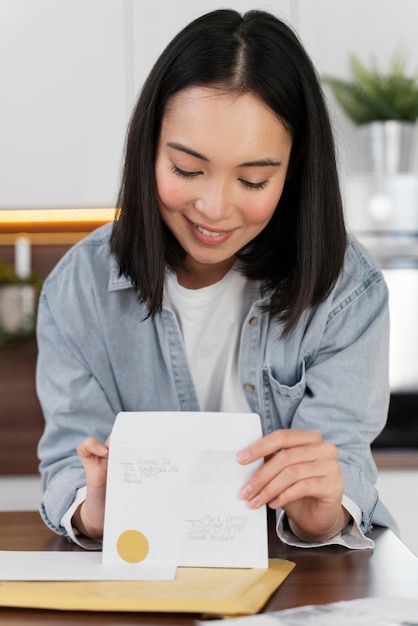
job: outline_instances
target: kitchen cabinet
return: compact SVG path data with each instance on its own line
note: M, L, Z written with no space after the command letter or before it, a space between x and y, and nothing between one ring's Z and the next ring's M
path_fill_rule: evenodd
M219 7L217 1L203 0L197 4L189 0L179 0L173 3L162 0L31 0L0 0L0 74L2 78L2 97L0 101L0 170L3 174L0 189L0 209L12 208L91 207L116 206L126 129L133 106L142 84L158 55L174 34L194 17ZM266 3L265 7L289 19L294 0L278 0ZM253 8L252 0L231 0L229 6L242 10Z
M117 196L126 127L139 89L159 53L177 31L198 15L222 6L217 0L178 0L174 3L162 0L0 0L0 74L2 78L2 97L0 101L0 169L2 176L0 191L0 208L114 206ZM320 73L346 74L349 52L354 51L362 57L374 56L384 66L395 49L405 50L412 71L418 66L418 42L415 31L418 15L417 0L353 0L348 4L327 0L276 0L261 3L253 0L230 0L227 5L240 11L258 8L269 10L292 24L298 32ZM354 131L331 104L336 125L342 173L355 155L356 140Z
M125 130L128 117L125 88L125 70L124 1L115 0L0 0L0 74L2 79L0 106L0 169L2 173L0 188L0 208L115 206L119 174Z

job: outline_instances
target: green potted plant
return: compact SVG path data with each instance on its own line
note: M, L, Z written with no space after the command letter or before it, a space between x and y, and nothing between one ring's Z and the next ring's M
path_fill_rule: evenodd
M388 72L382 73L374 62L368 67L353 54L350 58L351 80L346 80L328 75L323 76L323 81L330 89L346 116L359 128L365 150L369 150L369 170L379 173L395 173L409 170L415 129L415 123L418 117L418 74L407 76L405 60L398 55L393 56Z

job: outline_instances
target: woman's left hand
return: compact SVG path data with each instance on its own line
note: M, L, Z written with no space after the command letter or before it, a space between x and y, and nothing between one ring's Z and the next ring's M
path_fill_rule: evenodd
M287 429L275 431L263 437L238 453L237 458L239 463L245 465L264 458L266 462L254 472L241 491L241 497L248 501L250 508L259 508L267 503L272 509L283 508L287 515L291 529L300 539L311 542L319 542L327 540L339 533L350 522L350 515L341 504L344 491L344 485L336 446L323 440L318 432Z

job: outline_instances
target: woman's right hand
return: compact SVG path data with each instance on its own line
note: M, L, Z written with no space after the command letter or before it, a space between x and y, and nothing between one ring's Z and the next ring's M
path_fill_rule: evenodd
M77 448L77 452L85 470L87 486L87 492L85 501L80 505L74 514L72 520L73 525L85 536L97 539L101 539L103 535L106 488L107 470L109 447L109 437L103 445L95 439L91 437L81 442Z

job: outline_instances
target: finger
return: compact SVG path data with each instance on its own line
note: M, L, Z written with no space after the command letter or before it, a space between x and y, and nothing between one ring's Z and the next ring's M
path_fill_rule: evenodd
M275 472L270 472L267 474L254 474L242 489L241 494L242 498L247 500L251 508L257 508L271 502L294 484L316 475L311 462L306 462L288 466L282 469L279 473Z
M300 446L304 446L323 441L320 433L313 431L308 431L288 429L277 430L264 436L237 453L237 459L239 463L245 465L260 459L268 457L280 450Z
M292 478L300 470L299 465L304 464L304 467L314 469L309 464L317 461L322 462L328 459L338 462L338 452L335 446L327 442L322 441L317 444L305 445L292 448L283 449L270 456L266 462L252 474L242 489L241 494L245 499L250 500L275 478L280 476L283 481L288 477Z
M320 446L315 446L300 446L296 448L283 449L270 456L266 462L252 474L242 489L241 494L245 499L249 500L262 491L266 485L279 476L284 480L286 472L290 477L296 470L296 466L305 463L310 463L315 460L321 455Z
M340 503L344 492L344 481L338 467L336 467L329 462L329 466L325 465L315 474L309 474L299 480L291 481L285 486L281 485L277 488L273 481L266 488L265 493L260 496L261 501L265 499L271 508L284 508L290 504L303 499L309 498L321 501L323 505L331 505L336 502Z
M86 458L92 456L103 458L108 458L108 447L102 444L94 438L91 437L84 440L78 445L77 450L78 455L82 458Z
M341 472L337 457L331 447L329 456L321 456L319 448L315 447L312 451L308 449L312 456L306 456L306 452L302 455L299 449L293 456L293 462L285 463L279 458L283 452L279 453L261 468L254 473L243 487L240 496L247 500L253 509L275 500L274 507L282 506L285 498L284 494L293 486L311 479L318 479L327 480L333 489L338 489ZM324 489L321 494L314 492L309 492L304 495L320 496L325 497Z

